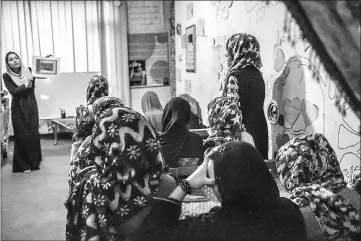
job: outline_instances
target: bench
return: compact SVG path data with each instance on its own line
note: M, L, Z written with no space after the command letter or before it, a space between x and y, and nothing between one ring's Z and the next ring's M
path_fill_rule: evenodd
M51 126L53 131L54 137L54 145L57 145L58 137L58 128L61 127L62 127L70 131L74 131L76 120L76 118L74 117L70 117L68 118L55 118L51 119Z

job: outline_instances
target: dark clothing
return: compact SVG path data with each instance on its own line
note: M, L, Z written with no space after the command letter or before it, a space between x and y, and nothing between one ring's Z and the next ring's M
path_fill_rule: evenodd
M165 107L163 112L162 121L162 132L160 136L162 147L164 157L166 162L169 167L174 168L178 166L179 158L196 158L203 159L203 141L201 136L197 134L190 132L186 126L189 120L191 111L189 103L185 100L179 97L177 97L170 100Z
M11 116L14 133L14 145L13 168L13 172L23 172L26 170L38 170L42 159L39 130L39 116L37 103L34 92L34 82L32 88L26 88L24 85L18 86L7 73L3 73L3 77L5 85L12 96L11 111Z
M243 116L243 123L245 127L247 132L253 137L256 148L260 153L264 159L268 159L268 129L266 119L264 112L265 88L265 83L261 73L257 68L252 65L250 65L240 69L236 70L230 77L234 76L236 78L238 87L238 98L240 106Z
M152 210L136 234L130 239L133 241L156 241L160 240L165 241L242 241L246 240L249 241L287 241L291 240L296 241L307 241L304 226L303 216L296 204L285 198L280 198L280 203L272 208L258 212L248 212L244 210L230 210L220 207L213 208L207 213L201 214L197 217L187 218L183 220L179 220L181 213L181 203L175 200L165 199L167 200L158 199L153 203Z
M184 220L178 220L181 213L181 202L172 199L160 200L153 204L151 212L139 229L137 237L133 239L137 241L146 240L174 240L235 241L242 240L257 241L270 240L275 241L306 240L306 230L303 216L298 206L288 199L280 197L278 188L263 159L254 147L250 143L234 141L224 144L213 150L208 157L214 161L214 175L222 201L222 207L213 208L207 213L194 217L189 217Z

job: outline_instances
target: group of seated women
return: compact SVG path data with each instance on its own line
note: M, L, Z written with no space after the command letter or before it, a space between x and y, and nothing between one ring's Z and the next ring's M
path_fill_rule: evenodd
M276 165L281 183L290 194L287 198L281 197L278 187L264 160L262 145L252 134L245 131L243 114L240 109L239 100L227 95L213 99L208 106L208 118L211 130L209 136L204 143L200 136L189 131L187 127L191 111L190 105L185 99L177 97L170 100L162 111L160 132L141 114L127 107L116 97L108 97L108 83L102 76L94 76L87 90L87 106L80 106L77 111L77 131L74 136L71 155L69 177L69 193L65 203L67 210L66 240L79 240L214 240L309 240L310 225L320 229L325 240L360 240L360 225L359 210L343 191L346 185L334 151L323 135L316 133L306 135L295 138L280 148L276 157ZM208 212L180 220L182 201L186 195L205 186L212 187L214 194L222 205L213 208ZM199 158L199 166L188 178L176 180L168 174L166 167L177 167L180 158ZM311 215L316 222L310 223L305 217L304 211Z

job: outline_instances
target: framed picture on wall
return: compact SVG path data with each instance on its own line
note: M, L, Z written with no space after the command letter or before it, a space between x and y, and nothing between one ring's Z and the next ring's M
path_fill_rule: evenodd
M194 24L186 29L185 36L186 34L186 72L196 72L196 27Z
M32 75L37 78L47 78L55 76L59 74L60 70L60 58L53 57L33 56L32 59Z

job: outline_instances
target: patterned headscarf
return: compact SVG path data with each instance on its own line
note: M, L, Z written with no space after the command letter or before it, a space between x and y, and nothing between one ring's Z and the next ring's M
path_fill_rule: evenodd
M82 178L75 178L76 182L71 191L66 203L68 211L67 220L67 235L66 240L125 240L124 234L118 229L121 224L141 211L157 190L164 163L160 149L159 136L153 127L139 113L124 107L110 109L97 124L93 130L89 152L89 158L94 160L94 165L87 167L87 172L83 170L77 174Z
M326 138L322 134L314 133L294 138L280 148L276 157L276 162L277 170L280 176L280 182L284 185L287 190L291 191L289 198L300 206L309 205L314 213L318 222L330 240L346 238L344 240L349 240L360 234L360 220L355 208L349 202L346 198L339 194L335 194L342 188L346 186L335 152L329 144Z
M94 117L87 107L83 105L80 105L80 106L76 108L76 115L75 130L75 134L77 138L85 139L87 136L91 135L93 126L94 126L95 122Z
M124 105L122 101L118 98L117 97L103 96L105 97L101 97L95 101L92 105L93 113L96 120L97 120L103 117L105 113L107 113L108 110L115 107L124 107Z
M99 75L94 75L89 82L86 95L86 100L88 105L91 105L97 99L103 96L108 96L109 87L108 82L103 76Z
M245 33L239 33L233 35L227 40L226 45L226 50L229 57L232 57L233 60L231 66L228 71L224 80L224 86L227 86L228 79L232 73L249 65L252 65L259 69L262 67L262 63L260 55L260 47L259 43L255 37L249 34ZM225 91L225 88L222 89Z
M206 148L217 146L225 143L231 141L238 141L242 140L241 132L244 131L244 127L242 123L242 113L237 104L233 99L226 97L217 97L208 104L208 116L209 124L211 128L211 132L205 143Z

